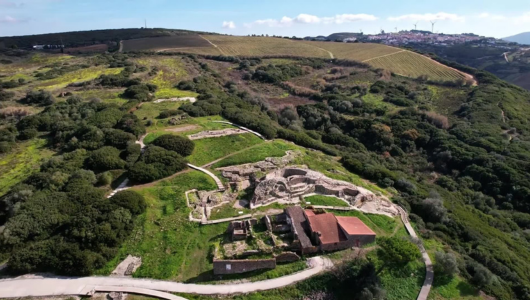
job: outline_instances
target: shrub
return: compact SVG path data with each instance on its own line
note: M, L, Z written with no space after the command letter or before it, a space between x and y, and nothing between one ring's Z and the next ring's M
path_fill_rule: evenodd
M125 167L125 163L120 157L120 150L110 146L106 146L91 152L87 159L86 163L88 167L94 170L103 171L117 169L122 169Z
M111 146L115 147L119 149L125 149L129 143L133 143L137 139L136 138L133 134L117 129L104 129L103 131L105 135L105 144Z
M451 253L445 253L441 251L437 251L435 254L435 260L436 262L435 267L438 271L443 273L449 276L452 276L458 273L458 264L455 255Z
M55 103L55 99L50 92L42 90L38 90L40 91L31 91L27 93L25 99L24 97L23 101L29 104L32 104L42 106L47 106L51 105Z
M185 137L168 134L156 138L153 142L154 145L164 148L168 150L174 151L181 155L185 157L191 155L194 149L195 145L192 141Z
M30 129L26 129L20 132L18 138L21 140L28 140L34 138L38 135L38 131L37 130L33 128L28 128Z
M430 112L425 112L424 115L427 121L439 128L442 129L447 129L451 126L449 126L449 122L447 117L442 115L435 112L429 111Z
M110 201L119 206L129 210L133 215L138 215L144 212L147 206L145 200L143 196L137 192L128 190L120 191L110 198Z

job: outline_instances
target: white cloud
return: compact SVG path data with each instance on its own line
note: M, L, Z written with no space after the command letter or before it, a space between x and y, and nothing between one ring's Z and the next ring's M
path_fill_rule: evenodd
M23 21L18 19L17 19L8 15L0 18L0 23L18 23Z
M496 21L501 20L505 20L506 18L505 16L501 15L492 14L488 13L482 13L478 15L478 18L483 19L494 20Z
M254 22L245 24L245 27L252 27L256 25L264 25L270 27L285 27L290 26L294 24L340 24L353 22L360 21L373 21L378 19L375 16L366 14L344 14L338 15L331 17L319 17L314 15L304 14L300 14L296 17L292 18L285 16L279 20L275 19L267 19L254 21Z
M223 28L230 29L235 29L236 27L235 23L232 21L224 21L222 25Z
M389 17L388 20L391 21L443 21L447 20L452 21L465 21L465 16L460 16L456 14L452 14L443 12L440 12L435 14L430 13L422 14L411 14L403 15L396 17Z
M515 23L529 23L530 21L530 12L529 12L524 13L524 14L514 18Z

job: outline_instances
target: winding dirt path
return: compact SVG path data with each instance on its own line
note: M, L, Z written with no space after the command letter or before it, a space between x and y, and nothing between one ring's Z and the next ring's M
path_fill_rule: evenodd
M202 35L198 35L209 43L221 53L222 55L227 56L222 50L221 48L220 48L215 44L203 36Z
M160 291L174 293L198 294L203 295L227 295L260 291L281 288L307 279L333 267L333 263L327 257L312 257L307 260L308 268L296 273L278 278L254 282L213 285L199 284L189 284L177 282L148 279L143 279L112 277L60 277L38 278L20 278L0 280L0 298L46 297L64 295L73 295L86 296L99 289L105 291L122 291L126 290L133 293L139 293L172 300L180 300L185 298L164 298L169 296L161 295Z

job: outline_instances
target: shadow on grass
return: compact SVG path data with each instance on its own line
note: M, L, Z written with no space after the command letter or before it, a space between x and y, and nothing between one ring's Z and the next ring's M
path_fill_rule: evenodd
M240 274L235 274L215 275L212 270L206 271L193 278L188 279L185 283L210 283L215 281L219 281L236 280L246 279L260 275L261 275L271 270L268 269L264 269L262 270L258 270L244 273Z

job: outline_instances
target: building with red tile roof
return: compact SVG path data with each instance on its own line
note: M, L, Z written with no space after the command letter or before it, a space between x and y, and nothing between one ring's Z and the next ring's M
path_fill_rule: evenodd
M313 253L320 251L333 251L356 247L371 243L375 241L376 234L358 218L354 217L348 217L336 216L332 213L321 213L308 209L304 210L300 207L294 207L286 208L286 213L289 217L292 228L292 232L295 233L295 244L302 254Z

